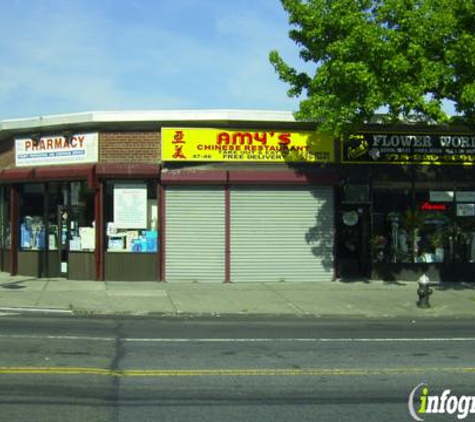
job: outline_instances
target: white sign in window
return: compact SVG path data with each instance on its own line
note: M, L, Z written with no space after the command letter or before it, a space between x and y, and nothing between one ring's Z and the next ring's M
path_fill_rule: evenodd
M460 217L470 217L475 216L475 204L457 204L457 216Z
M475 192L473 191L460 191L456 192L456 201L459 202L470 202L475 203Z
M147 185L142 183L140 184L114 184L114 191L113 208L114 210L114 227L120 229L147 229Z
M452 191L430 191L430 202L453 202L454 198L454 192Z

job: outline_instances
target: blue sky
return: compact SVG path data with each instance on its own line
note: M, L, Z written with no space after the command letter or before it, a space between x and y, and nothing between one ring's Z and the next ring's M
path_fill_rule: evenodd
M96 110L235 109L297 110L298 101L287 97L287 86L279 80L268 60L269 51L276 48L289 63L298 63L297 48L288 38L287 16L278 0L0 0L0 120L12 118Z

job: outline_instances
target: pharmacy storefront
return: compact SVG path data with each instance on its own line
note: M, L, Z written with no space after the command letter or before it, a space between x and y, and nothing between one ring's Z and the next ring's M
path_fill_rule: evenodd
M162 217L163 261L163 279L170 281L250 282L267 281L307 281L332 280L334 276L334 186L338 178L325 166L334 161L333 139L310 131L283 131L213 129L178 128L162 128L162 159L164 167L161 176L163 203Z
M94 204L95 194L92 181L93 165L98 161L98 132L62 135L16 137L14 141L15 155L15 169L4 171L1 180L13 182L10 186L3 188L9 190L10 213L11 223L4 226L13 228L6 238L8 243L5 247L13 248L9 265L13 271L26 275L45 277L68 276L72 278L94 279L96 236L94 225Z
M15 168L4 170L1 175L2 251L0 263L3 271L35 277L63 277L78 280L159 280L158 231L158 189L159 165L108 164L99 162L100 132L77 133L60 131L50 135L31 135L14 138ZM157 134L154 142L160 142Z
M444 132L439 128L428 128L417 130L408 126L404 129L383 131L379 128L347 136L341 143L342 182L338 193L339 199L336 218L338 231L337 246L341 276L364 275L377 279L394 280L416 280L424 273L434 280L450 281L473 280L475 273L475 186L474 177L475 151L475 136L467 131L456 131Z

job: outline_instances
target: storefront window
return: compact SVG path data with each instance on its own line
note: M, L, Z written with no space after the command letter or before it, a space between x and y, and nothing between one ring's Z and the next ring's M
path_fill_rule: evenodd
M68 218L71 233L70 236L69 251L95 251L95 230L94 207L94 190L87 188L86 182L72 182L70 192L70 209L65 211L70 213L66 216L63 211L62 219Z
M412 188L409 186L396 189L375 189L373 203L373 233L371 241L373 262L414 263L475 262L475 191L459 189L451 190L436 190L428 188Z
M107 183L106 188L105 214L106 228L106 246L108 252L158 252L158 219L156 183L151 181L115 181Z
M20 250L40 250L45 248L46 230L43 220L44 216L44 200L45 192L43 184L28 184L23 186L20 203Z
M49 195L48 206L49 250L58 250L59 246L63 249L71 251L93 251L95 247L94 192L87 188L86 182L69 182L67 183L49 183L48 188Z
M11 245L11 240L10 217L10 188L5 186L1 190L1 212L0 210L1 218L0 224L1 226L1 247L4 249L10 249Z
M48 201L48 244L49 250L58 250L59 246L59 238L60 240L58 214L59 207L63 205L67 199L67 185L60 183L50 183L48 187L48 192L49 196Z
M25 184L22 189L20 203L20 250L41 250L46 248L51 251L63 250L78 251L95 249L94 208L94 192L88 189L85 182L52 182L47 184ZM47 206L47 213L43 212Z

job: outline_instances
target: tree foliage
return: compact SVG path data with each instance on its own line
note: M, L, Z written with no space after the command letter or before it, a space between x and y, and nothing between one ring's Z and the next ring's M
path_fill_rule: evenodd
M270 53L270 60L280 78L290 85L288 95L303 98L296 118L320 122L322 128L338 134L348 125L354 126L370 120L378 109L385 108L390 119L395 120L415 115L440 123L447 121L448 117L444 111L442 101L449 100L453 102L457 111L471 122L475 121L475 5L474 0L281 0L284 9L288 12L291 29L288 36L299 46L301 60L315 65L315 73L299 71L286 63L276 50Z

